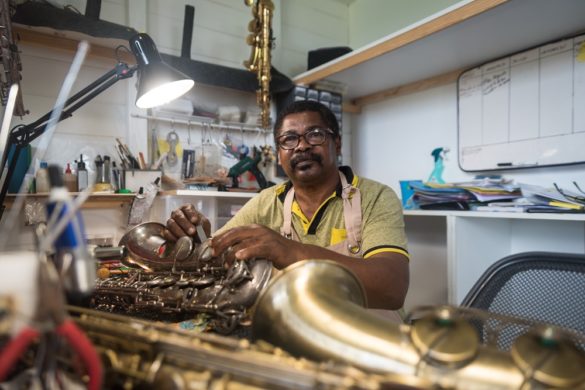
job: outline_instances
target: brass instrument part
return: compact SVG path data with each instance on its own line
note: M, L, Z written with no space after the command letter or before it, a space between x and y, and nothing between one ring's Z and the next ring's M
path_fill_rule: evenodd
M411 325L393 323L363 308L365 296L360 282L352 272L337 263L324 260L309 260L297 263L279 272L263 290L256 302L252 328L256 341L182 330L175 326L83 308L69 307L69 312L79 327L83 329L101 356L105 374L104 388L219 389L409 389L513 389L530 390L556 388L585 389L584 354L585 337L550 325L537 326L531 321L471 309L442 306L417 308L411 315L418 319ZM517 338L510 351L499 350L492 345L477 345L470 328L495 322L498 331L507 332L506 326L528 328L526 333ZM59 349L53 352L57 357L58 370L79 375L69 350ZM0 309L10 308L9 302L0 300Z
M577 388L579 384L585 382L585 356L560 332L556 328L543 326L530 333L524 334L518 337L512 347L511 354L515 361L526 375L531 375L549 387L560 388Z
M261 110L261 126L266 129L270 127L271 123L270 116L270 97L271 63L272 31L271 26L274 6L271 0L245 0L245 4L251 7L254 19L248 24L248 29L251 33L246 38L246 43L252 47L249 59L244 62L244 66L249 70L256 73L259 85L257 92L257 102Z
M498 349L491 345L479 345L477 331L473 326L478 322L499 322L502 330L505 326L529 326L526 336L533 341L535 330L527 323L513 318L470 309L445 307L419 309L414 313L421 316L411 325L392 323L362 307L365 297L358 279L346 268L335 262L323 260L309 260L291 265L274 278L258 298L252 324L253 335L286 350L296 356L303 356L319 361L330 360L347 363L367 372L394 374L425 380L439 388L467 389L471 388L494 389L539 389L570 383L572 388L582 388L585 384L582 372L584 352L575 348L547 348L545 343L536 343L519 338L512 353ZM562 367L558 362L565 362L572 368ZM545 355L547 361L539 360L540 366L535 361ZM585 343L583 337L572 344Z
M413 324L411 332L411 339L415 347L421 355L433 360L439 363L456 365L468 362L476 356L478 352L480 342L476 331L471 324L461 318L458 318L456 312L448 308L443 308L437 311L436 316L431 316L418 320Z
M395 383L399 376L384 376L369 374L343 364L319 363L293 357L281 350L263 342L252 344L244 339L236 339L209 333L196 333L181 330L168 325L71 306L70 311L79 327L84 330L101 355L105 369L105 388L128 388L203 389L217 388L228 389L381 389L385 383ZM405 379L405 383L427 385L425 381L409 381ZM403 389L417 389L426 387L409 387Z
M175 243L167 242L163 236L164 225L152 221L138 225L126 233L120 241L119 247L123 249L122 264L135 268L115 275L108 270L99 273L102 277L97 280L92 299L92 307L107 312L122 312L151 319L172 320L191 319L197 315L204 314L206 319L201 321L201 326L220 333L229 334L249 325L249 311L259 294L270 280L273 268L270 262L261 259L246 262L238 261L228 265L223 256L215 257L211 255L209 243L202 228L198 228L198 235L204 243L197 243L190 237L182 237Z

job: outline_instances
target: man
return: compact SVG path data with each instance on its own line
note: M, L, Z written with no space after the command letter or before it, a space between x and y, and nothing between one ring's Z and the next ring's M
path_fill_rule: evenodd
M250 201L221 229L213 237L211 243L215 256L230 248L238 259L264 258L272 261L275 267L282 268L304 259L326 259L335 261L352 270L361 281L366 291L369 308L396 310L403 306L409 282L408 256L401 205L395 193L387 186L355 175L349 167L337 167L337 160L342 148L338 123L333 113L322 104L311 101L296 101L279 114L274 127L275 143L278 149L279 162L290 181L264 190ZM189 204L174 211L167 223L165 238L173 240L185 235L196 236L195 225L201 223L208 232L210 222Z

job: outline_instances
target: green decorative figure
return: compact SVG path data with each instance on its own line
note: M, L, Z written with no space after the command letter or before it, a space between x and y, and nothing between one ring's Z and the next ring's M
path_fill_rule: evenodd
M444 168L443 160L446 159L446 153L449 152L449 148L438 147L434 149L431 153L434 159L434 168L429 177L427 182L434 182L440 184L444 184L445 182L442 177L442 175Z

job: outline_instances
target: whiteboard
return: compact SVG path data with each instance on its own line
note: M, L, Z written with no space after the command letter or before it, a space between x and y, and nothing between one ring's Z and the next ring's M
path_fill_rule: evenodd
M486 63L468 70L461 74L457 82L458 100L458 156L461 169L467 171L499 170L571 164L585 162L585 34L550 43Z

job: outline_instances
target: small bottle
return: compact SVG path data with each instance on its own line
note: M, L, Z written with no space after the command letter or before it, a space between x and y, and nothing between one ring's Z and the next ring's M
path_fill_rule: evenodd
M77 164L77 185L78 191L82 191L86 189L89 185L88 176L88 171L87 171L85 163L83 161L83 157L84 156L80 155L80 159L78 163Z
M41 160L40 167L36 173L35 179L36 189L36 193L48 193L50 190L50 185L47 166L48 168L47 162Z
M75 174L72 171L70 167L70 163L67 163L67 165L64 176L63 177L64 184L68 191L71 192L76 192L78 191L77 182L77 178Z

